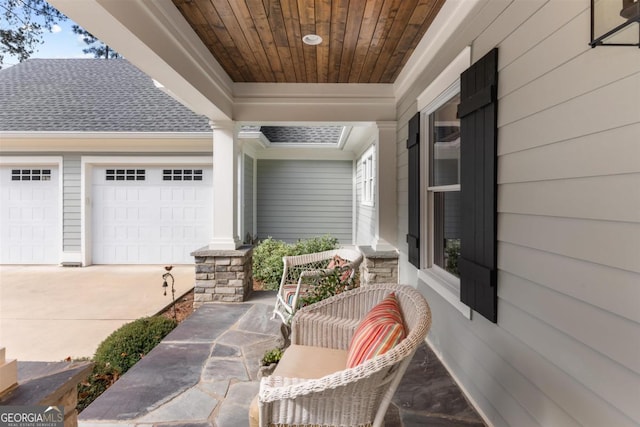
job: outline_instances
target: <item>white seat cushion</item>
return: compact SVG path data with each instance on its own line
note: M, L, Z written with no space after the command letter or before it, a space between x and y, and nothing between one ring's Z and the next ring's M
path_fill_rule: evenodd
M347 361L347 350L342 350L292 344L284 353L273 374L276 376L291 378L316 379L335 372L346 369Z

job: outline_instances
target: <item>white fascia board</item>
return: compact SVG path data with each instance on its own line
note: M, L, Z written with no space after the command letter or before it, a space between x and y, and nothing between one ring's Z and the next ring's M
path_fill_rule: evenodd
M395 120L396 110L396 102L391 84L308 84L286 83L235 83L234 88L234 120L245 122L259 121L261 123L268 122L307 122L317 124L321 122L355 122L383 120Z
M49 132L45 131L43 132L0 132L0 139L10 138L23 139L212 139L212 132Z
M88 164L93 165L165 165L169 164L174 165L196 165L213 166L213 158L210 156L82 156L81 162L83 167Z
M393 99L394 95L393 86L390 84L359 84L325 83L321 84L315 83L234 83L234 99L257 98L270 99L298 97L305 98L388 98Z
M258 131L242 131L242 130L238 132L238 138L241 140L246 140L252 142L256 142L260 147L264 148L268 148L272 143L266 138L262 132Z
M63 159L61 156L0 156L0 165L6 166L7 165L30 165L55 165L59 166L61 171Z
M232 112L231 81L170 0L156 0L152 2L137 0L122 1L118 0L49 0L52 5L86 29L111 46L141 70L159 82L178 97L186 105L196 113L204 115L213 120L230 120Z
M355 157L354 153L350 151L345 151L336 149L335 146L322 148L299 148L277 147L270 147L272 148L261 150L256 152L256 159L284 160L307 160L311 159L316 160L346 160L353 161Z
M0 153L39 152L110 152L131 153L135 152L146 153L158 152L169 153L208 153L212 151L213 145L212 133L118 133L53 133L49 132L35 133L6 133L0 133Z

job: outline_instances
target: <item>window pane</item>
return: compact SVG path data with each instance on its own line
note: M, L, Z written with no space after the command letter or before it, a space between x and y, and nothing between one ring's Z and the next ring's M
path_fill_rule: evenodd
M461 214L461 207L460 192L456 191L452 192L434 192L434 263L459 278L458 267L458 258L460 254Z
M430 186L438 186L459 184L460 140L460 123L457 117L457 107L460 101L459 93L441 106L429 116L429 122L431 131L430 146Z

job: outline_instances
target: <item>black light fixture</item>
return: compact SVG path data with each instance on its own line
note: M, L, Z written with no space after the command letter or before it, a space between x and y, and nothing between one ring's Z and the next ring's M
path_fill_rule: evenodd
M602 46L631 46L640 47L640 0L591 0L591 47Z

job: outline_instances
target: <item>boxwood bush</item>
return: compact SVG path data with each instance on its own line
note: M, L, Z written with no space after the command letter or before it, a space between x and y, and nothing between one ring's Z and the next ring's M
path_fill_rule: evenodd
M84 409L138 361L158 344L178 324L175 320L160 316L152 316L138 319L124 325L115 331L99 345L93 358L94 368L87 380L79 385L77 409L79 413Z
M97 363L108 364L120 374L124 373L150 351L172 330L176 327L177 323L175 320L159 316L152 316L138 319L122 326L105 339L98 347L93 360Z
M329 235L298 241L292 245L269 237L258 244L255 248L253 254L253 275L254 279L262 282L265 290L277 290L283 273L283 265L282 258L286 256L299 255L330 250L338 248L339 244L338 239Z

